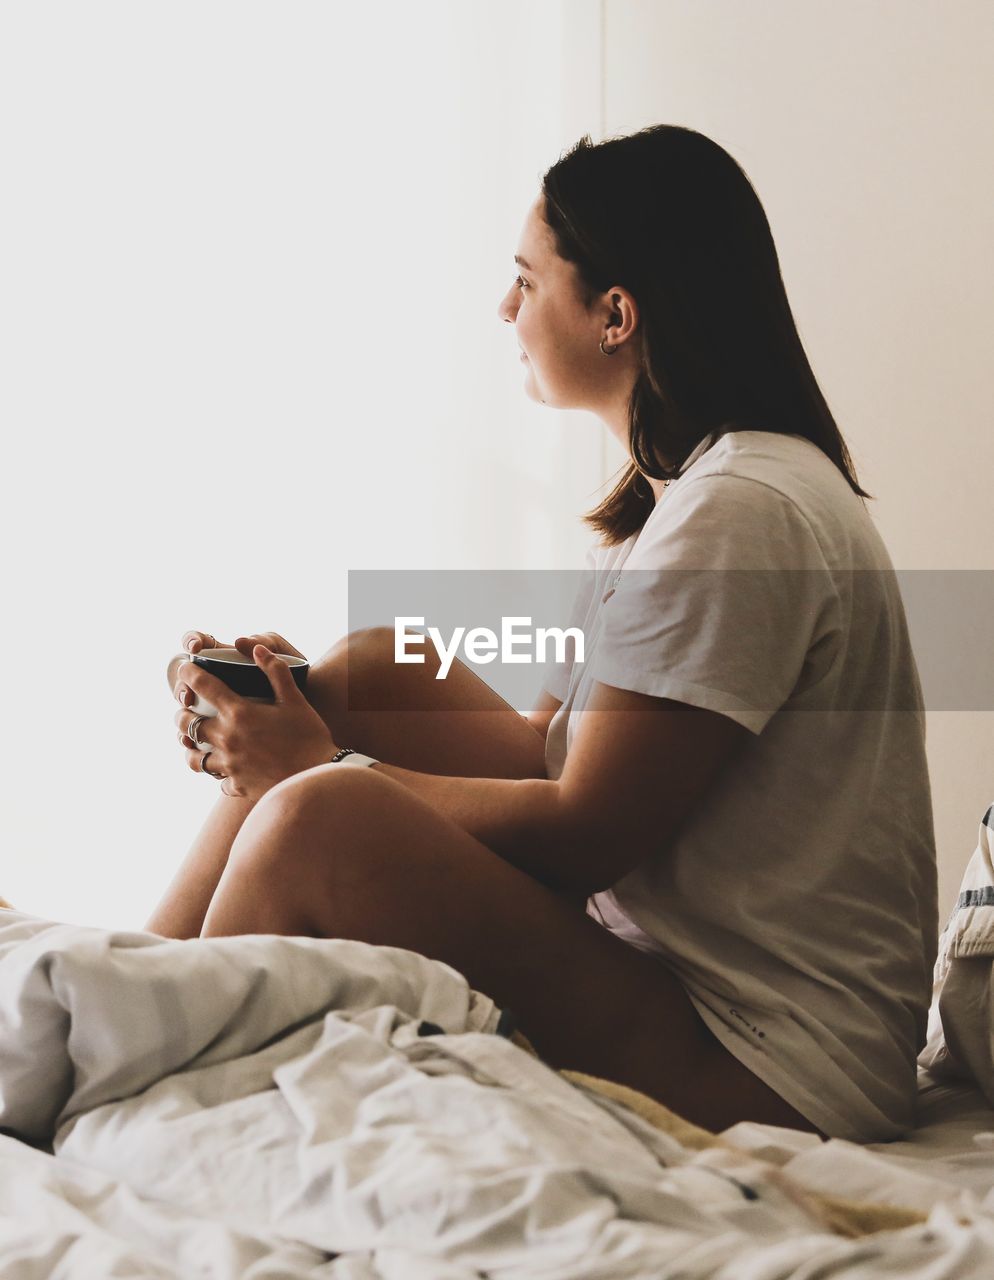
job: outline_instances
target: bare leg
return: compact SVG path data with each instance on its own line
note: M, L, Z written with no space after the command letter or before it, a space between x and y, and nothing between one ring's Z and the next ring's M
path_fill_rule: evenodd
M401 767L447 776L510 778L545 777L544 740L524 718L458 658L443 682L434 678L439 664L438 654L426 651L424 664L397 664L394 660L394 634L392 628L374 628L360 635L345 637L324 656L308 681L308 698L330 728L335 741Z
M706 1028L677 979L663 963L629 946L485 846L396 781L376 772L327 766L296 775L264 795L238 837L205 921L204 934L270 933L345 938L412 950L453 966L476 988L519 1016L521 1029L544 1059L556 1068L570 1068L636 1087L696 1123L715 1131L745 1119L812 1130L811 1124L735 1059Z
M544 777L544 742L527 721L457 658L445 681L437 681L438 655L426 653L425 664L396 664L393 659L393 631L389 628L375 628L345 637L311 668L306 696L329 726L335 741L401 767L450 776L485 777ZM224 870L234 840L253 806L249 801L221 796L145 928L167 937L187 938L199 935L209 903ZM354 703L373 708L365 711L349 707L350 687Z
M145 927L149 931L171 938L190 938L199 936L210 901L225 868L232 844L253 806L253 801L220 795L185 859Z

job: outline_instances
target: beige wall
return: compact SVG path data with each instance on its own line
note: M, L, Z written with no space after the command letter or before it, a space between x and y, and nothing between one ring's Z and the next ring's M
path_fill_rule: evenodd
M603 128L609 135L661 121L696 127L726 147L748 173L767 208L794 312L813 367L851 449L863 486L877 497L871 508L898 569L994 569L990 495L994 463L989 384L994 286L994 121L990 87L994 80L994 6L979 0L603 0ZM940 915L950 908L982 814L994 797L994 712L930 712L928 739L940 867ZM624 458L611 440L605 462L612 471Z

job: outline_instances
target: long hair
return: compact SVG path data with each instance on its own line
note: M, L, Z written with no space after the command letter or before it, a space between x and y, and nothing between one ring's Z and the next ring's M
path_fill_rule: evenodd
M723 148L702 134L680 126L657 125L594 145L587 135L548 169L543 178L544 212L561 258L576 264L586 307L616 284L629 289L639 306L640 367L628 405L630 462L611 493L583 518L610 546L622 542L643 525L655 502L643 475L662 480L675 476L691 451L706 436L749 429L803 436L819 447L843 473L855 493L865 499L846 446L808 362L789 305L770 228L760 200L743 170Z

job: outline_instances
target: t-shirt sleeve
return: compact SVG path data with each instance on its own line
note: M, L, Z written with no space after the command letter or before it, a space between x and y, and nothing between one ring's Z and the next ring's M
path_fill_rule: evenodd
M671 490L650 517L619 576L618 586L603 605L601 630L590 667L593 678L611 686L675 700L719 712L758 734L794 691L836 591L809 523L791 500L762 482L735 476L712 475L691 480L683 490Z
M567 571L578 577L577 586L565 629L575 627L582 630L592 603L596 585L598 540L586 550L584 566L581 571ZM575 656L575 644L568 639L565 662L549 661L547 674L542 686L543 692L548 692L561 703L566 700Z

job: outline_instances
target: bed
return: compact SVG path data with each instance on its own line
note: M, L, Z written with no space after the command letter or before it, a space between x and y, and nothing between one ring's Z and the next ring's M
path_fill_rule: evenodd
M557 1280L661 1276L739 1280L849 1276L935 1279L994 1276L994 1110L955 1054L932 1052L935 1069L920 1072L920 1126L903 1141L864 1147L763 1125L740 1124L715 1138L625 1088L545 1066L494 1003L445 965L405 951L347 941L257 937L182 941L63 924L0 910L0 1275L6 1278L190 1277L364 1280L461 1280L479 1276Z

